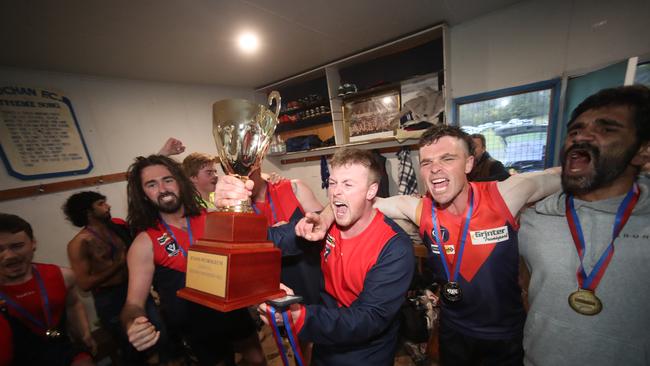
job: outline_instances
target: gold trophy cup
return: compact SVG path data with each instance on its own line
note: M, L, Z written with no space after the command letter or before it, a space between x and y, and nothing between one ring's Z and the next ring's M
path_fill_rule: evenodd
M236 205L223 208L216 212L208 213L205 231L200 239L189 249L185 288L178 291L178 296L221 311L228 311L260 303L268 299L285 296L285 292L279 289L280 278L281 252L267 238L266 218L253 212L250 200L245 200ZM259 167L274 133L280 108L280 94L274 90L268 97L268 107L241 99L220 100L213 104L213 132L218 154L227 173L234 175L245 181L250 173ZM269 108L275 103L275 112Z

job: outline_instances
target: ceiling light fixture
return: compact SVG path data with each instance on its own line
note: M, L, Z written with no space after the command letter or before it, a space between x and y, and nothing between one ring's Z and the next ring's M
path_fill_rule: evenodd
M259 42L258 38L255 34L251 33L245 33L240 35L238 39L238 43L240 50L246 53L252 53L257 50L259 46Z

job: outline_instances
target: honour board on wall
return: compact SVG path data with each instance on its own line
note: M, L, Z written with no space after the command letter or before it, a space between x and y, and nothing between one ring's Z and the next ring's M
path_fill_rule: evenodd
M28 86L0 86L0 155L10 175L23 180L39 179L69 175L84 174L90 171L93 165L77 122L71 102L61 92L29 87Z

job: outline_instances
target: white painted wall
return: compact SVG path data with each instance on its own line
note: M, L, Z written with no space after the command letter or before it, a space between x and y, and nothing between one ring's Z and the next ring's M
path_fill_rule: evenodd
M161 83L13 69L0 67L0 83L4 85L15 85L39 87L59 90L70 99L94 164L93 170L82 178L126 171L135 156L157 152L167 138L173 136L182 140L188 148L186 153L178 156L179 162L191 151L198 151L214 154L215 150L212 135L212 103L220 99L237 97L249 99L253 98L253 89L212 86ZM33 226L38 243L35 260L67 266L66 244L79 231L64 219L61 208L66 199L76 190L23 199L0 202L0 212L14 213L28 220ZM96 190L108 197L114 217L126 218L126 182L87 188ZM6 169L0 167L0 190L79 178L75 176L29 181L22 181L8 175Z
M610 1L604 0L537 0L518 3L504 9L452 27L450 35L451 73L451 93L454 98L556 78L564 74L573 75L605 66L631 57L650 53L650 41L646 34L650 23L650 0L638 0Z

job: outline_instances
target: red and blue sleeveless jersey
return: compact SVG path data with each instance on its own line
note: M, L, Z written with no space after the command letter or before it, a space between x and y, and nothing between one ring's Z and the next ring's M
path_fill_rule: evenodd
M267 183L267 193L265 201L258 201L253 203L260 214L265 216L267 220L267 224L271 226L281 221L289 222L292 218L295 219L297 214L304 215L304 211L293 191L292 182L285 179L275 184Z
M505 339L514 337L522 333L525 316L521 298L521 292L518 282L519 258L517 236L518 224L510 212L497 188L497 182L470 182L474 195L474 210L471 217L457 281L462 289L463 298L460 302L450 305L443 302L441 320L458 332L473 337L485 339ZM448 281L441 259L440 250L434 239L435 234L432 219L432 200L429 195L422 199L422 208L420 220L420 234L429 250L429 256L434 272L434 280L442 284ZM451 262L450 271L455 267L456 254L459 250L460 236L462 232L463 215L457 216L444 210L436 209L442 245Z
M186 254L191 244L189 241L189 232L174 226L169 226L171 233L167 231L163 223L159 221L157 227L147 229L146 232L153 244L154 262L156 266L162 266L184 273L186 272L187 264L187 259L183 254L183 250ZM190 224L193 237L194 242L203 236L205 226L207 211L203 210L201 214L190 218ZM178 243L174 238L179 241Z
M176 296L176 291L185 287L185 277L187 266L187 259L183 252L187 253L190 245L188 232L174 226L169 226L173 236L168 232L162 223L158 222L157 227L147 229L146 232L152 242L155 268L153 283L154 289L159 293L162 303L166 309L169 325L173 328L186 327L188 320L185 300ZM194 242L204 234L207 211L203 210L201 214L190 218L190 224ZM183 248L182 252L179 248Z

